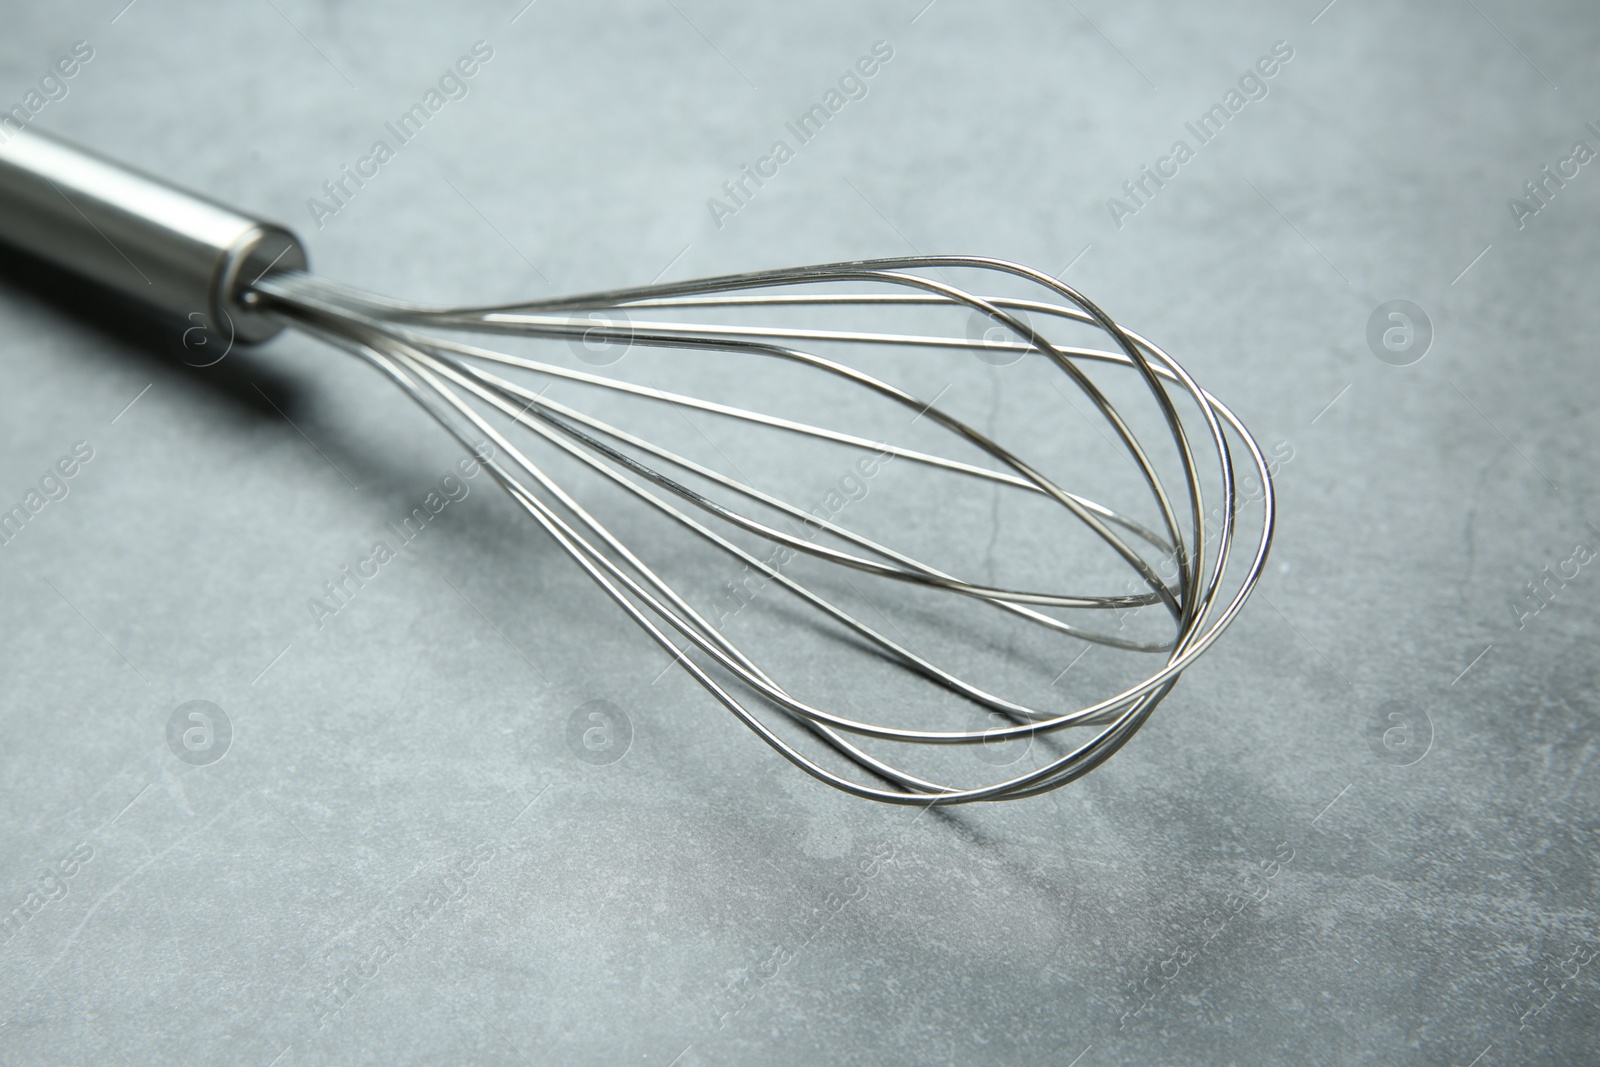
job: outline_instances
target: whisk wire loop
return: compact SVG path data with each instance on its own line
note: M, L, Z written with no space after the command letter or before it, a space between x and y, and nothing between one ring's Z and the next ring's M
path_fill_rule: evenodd
M901 257L743 274L488 307L433 308L377 297L291 270L256 281L252 298L284 320L371 363L470 450L485 440L496 447L479 458L498 484L675 662L769 746L807 773L852 795L897 804L952 804L1033 796L1086 775L1125 744L1172 689L1180 675L1232 623L1260 576L1271 542L1276 505L1267 460L1243 423L1158 346L1124 328L1069 286L1027 267L982 257ZM563 381L887 456L1054 502L1126 564L1147 593L1079 595L967 581L886 544L546 394L551 384ZM1160 534L1105 505L1066 490L1036 466L949 412L849 363L807 350L810 345L872 346L875 350L995 348L996 343L942 334L673 321L595 323L588 312L731 313L770 308L861 311L954 309L992 321L1007 333L997 350L1046 359L1092 405L1145 483L1159 515ZM879 655L1011 724L986 729L936 730L871 723L816 707L784 687L506 434L513 428L554 449L838 625ZM783 553L906 586L964 598L1075 641L1167 658L1163 666L1117 693L1070 711L1046 710L1002 696L958 676L837 605L775 563L743 547L709 522L757 539ZM778 360L826 375L910 410L996 464L996 469L827 427L463 343L437 334L461 332L686 349ZM973 787L912 773L861 744L971 746L1049 735L1070 728L1092 728L1093 736L1024 772ZM1187 504L1183 521L1153 459L1125 417L1084 369L1089 364L1134 370L1168 429ZM1241 573L1228 574L1239 505L1230 435L1243 445L1262 488L1258 543ZM1173 620L1172 639L1153 643L1070 623L1053 612L1130 612L1159 604ZM1168 388L1191 401L1212 451L1221 499L1213 545L1207 531L1199 465L1190 434ZM917 271L994 271L1043 287L1053 300L981 296ZM1112 339L1111 350L1055 344L1025 314L1088 327ZM794 293L793 286L886 286L890 292ZM757 708L770 707L803 732L787 739L761 717ZM828 750L879 783L860 781L821 761ZM546 380L538 391L503 374L529 373ZM777 513L787 530L729 501ZM693 486L692 479L728 495L725 501ZM824 747L808 753L798 741L807 735ZM1128 537L1161 554L1153 563ZM1156 571L1157 564L1171 564L1171 584Z

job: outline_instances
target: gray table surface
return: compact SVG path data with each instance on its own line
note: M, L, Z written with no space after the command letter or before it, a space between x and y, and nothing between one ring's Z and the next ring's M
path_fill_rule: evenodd
M319 630L305 602L450 469L452 446L366 367L290 336L200 373L14 266L0 280L0 504L17 503L79 441L94 456L0 553L0 906L20 916L0 950L0 1063L1124 1064L1583 1063L1597 1058L1596 596L1600 573L1574 546L1599 547L1595 265L1600 163L1582 165L1521 220L1508 202L1584 142L1600 150L1600 27L1587 4L1325 2L720 4L712 0L366 3L73 0L0 14L0 106L19 101L78 40L95 52L36 123L299 229L324 275L414 299L485 301L914 250L994 253L1057 272L1177 356L1270 445L1285 442L1279 540L1259 596L1132 743L1099 772L1046 798L926 818L838 795L789 768L724 713L490 492L453 508L392 572ZM305 201L479 39L495 51L460 99L320 229ZM848 107L733 218L717 227L705 202L880 39L895 55ZM1107 203L1280 40L1294 54L1218 135L1137 210L1115 221ZM1403 367L1376 358L1366 335L1375 308L1400 298L1421 306L1433 334L1424 358ZM190 766L167 745L168 718L190 699L222 706L234 731L221 761ZM566 743L570 715L596 698L625 709L634 739L621 761L591 766ZM1526 585L1568 566L1537 613ZM1397 708L1410 732L1373 744ZM852 880L885 839L893 858Z

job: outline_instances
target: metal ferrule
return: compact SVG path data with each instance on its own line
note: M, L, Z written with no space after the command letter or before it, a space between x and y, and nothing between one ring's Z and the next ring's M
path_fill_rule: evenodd
M243 342L263 341L284 327L273 315L249 307L239 298L246 288L268 272L307 269L305 249L291 232L42 133L0 126L0 240L96 282L177 320L201 321L214 333Z

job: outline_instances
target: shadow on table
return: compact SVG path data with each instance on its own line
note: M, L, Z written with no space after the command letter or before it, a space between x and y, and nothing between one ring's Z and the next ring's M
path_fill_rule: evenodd
M0 243L0 287L30 296L52 311L118 343L118 358L139 360L154 374L194 384L232 405L242 415L277 418L296 413L306 392L303 387L241 346L229 346L225 339L209 337L192 322L164 318L119 294L18 249Z

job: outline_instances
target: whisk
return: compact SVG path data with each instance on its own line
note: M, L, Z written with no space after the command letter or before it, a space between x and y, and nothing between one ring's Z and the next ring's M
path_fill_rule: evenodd
M312 276L302 246L290 232L37 132L0 129L0 238L226 341L262 342L289 325L370 363L480 459L499 486L681 668L764 742L812 777L855 796L896 804L943 805L1036 796L1085 775L1122 747L1241 610L1265 567L1276 511L1268 462L1244 423L1167 354L1052 276L1007 261L973 256L895 257L746 273L499 306L438 308L393 301ZM817 447L838 450L926 478L957 478L1058 510L1127 572L1123 591L1073 594L964 577L844 523L838 508L807 508L780 493L547 395L552 382L577 386ZM829 634L830 647L892 665L920 684L891 725L821 708L765 669L684 593L552 474L555 463L576 467L691 538L725 568L737 565L811 615L784 625ZM951 352L977 353L988 362L1041 364L1063 397L1079 397L1143 484L1156 518L1147 524L1060 486L1035 459L1025 458L928 399L862 368ZM838 605L821 586L860 576L1060 639L1063 653L1103 645L1161 665L1109 694L1067 711L1001 695L959 676L914 647L885 612L880 627ZM745 369L779 364L851 392L841 410L886 403L969 456L968 460L834 427L464 343L457 334L509 335L625 350L637 347L737 358ZM946 759L933 772L902 767L901 754L1052 738L1027 769L984 759L986 781ZM1160 451L1140 441L1130 409L1090 369L1146 396ZM951 272L1030 289L1031 298L982 294L949 281ZM1127 632L1126 617L1157 606L1171 633L1156 639ZM1252 503L1250 552L1233 557L1243 503ZM1104 347L1069 346L1046 333L1088 330ZM1247 453L1252 501L1240 496L1233 449ZM1003 674L1023 673L1029 656L1002 645ZM950 700L984 719L945 728ZM850 329L818 327L817 316L848 316ZM899 531L925 539L942 525L936 520ZM834 577L801 581L799 561ZM786 402L794 390L773 386L766 398ZM812 674L830 674L831 659L811 662ZM791 319L751 324L750 313Z

